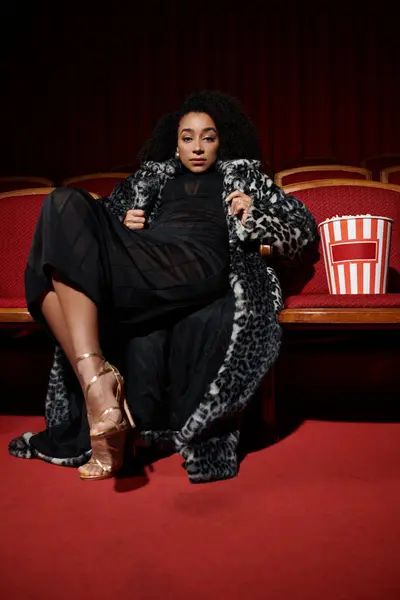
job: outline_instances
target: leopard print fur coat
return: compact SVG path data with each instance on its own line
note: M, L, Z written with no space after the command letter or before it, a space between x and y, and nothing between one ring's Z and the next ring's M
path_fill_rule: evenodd
M260 171L258 160L217 161L216 169L223 175L223 200L229 232L230 252L230 285L234 293L235 305L230 342L226 355L215 378L210 384L202 402L179 431L141 431L141 437L150 444L169 439L182 457L190 481L196 483L228 478L236 475L238 468L237 449L240 431L235 430L219 435L207 435L207 431L222 419L238 413L244 409L264 376L272 366L279 352L281 334L277 316L282 307L282 298L280 284L274 271L257 252L245 251L250 242L256 241L273 246L275 252L289 259L297 256L316 236L316 224L308 209L296 198L287 195L265 174ZM175 177L181 165L174 159L164 162L145 162L138 171L116 186L109 198L101 199L104 206L122 221L128 209L142 208L150 224L160 211L163 189L168 179ZM68 419L68 396L64 380L66 359L61 350L56 347L45 406L46 426L51 427ZM10 448L11 454L28 458L34 456L59 464L77 466L88 460L88 455L66 459L39 456L29 444L30 432L12 441ZM253 202L245 225L235 216L230 215L228 205L224 200L233 190L241 190L252 198Z

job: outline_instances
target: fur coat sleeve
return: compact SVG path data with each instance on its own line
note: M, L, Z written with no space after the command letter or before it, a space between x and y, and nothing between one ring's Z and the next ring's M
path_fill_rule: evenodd
M143 163L141 167L129 177L117 184L108 198L102 198L100 201L109 211L123 221L127 211L133 209L140 209L144 210L147 222L151 223L157 215L160 208L162 192L164 186L167 180L175 175L176 169L176 161L173 160L160 163L150 161Z
M239 190L252 197L252 204L245 225L237 218L235 223L237 237L243 242L254 241L273 246L279 255L292 259L299 255L305 246L312 242L316 238L317 230L315 220L304 204L293 196L287 194L280 188L264 173L258 170L259 161L237 160L220 164L220 169L228 182L228 189L232 191Z

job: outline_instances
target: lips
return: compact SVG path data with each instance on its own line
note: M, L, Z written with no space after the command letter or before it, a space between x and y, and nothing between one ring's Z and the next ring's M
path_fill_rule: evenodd
M203 164L207 161L204 159L191 159L191 161L190 162L198 164Z

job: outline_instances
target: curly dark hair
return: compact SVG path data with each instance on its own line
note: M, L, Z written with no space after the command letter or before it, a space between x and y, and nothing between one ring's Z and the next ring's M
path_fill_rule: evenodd
M200 112L208 114L214 121L218 131L220 142L218 150L218 158L226 160L240 159L240 158L261 160L261 149L255 128L251 120L244 112L238 99L223 92L206 90L190 94L184 102L180 111L166 114L159 120L151 136L142 149L138 157L141 162L146 160L157 161L164 161L174 157L176 148L179 123L182 117L191 112Z

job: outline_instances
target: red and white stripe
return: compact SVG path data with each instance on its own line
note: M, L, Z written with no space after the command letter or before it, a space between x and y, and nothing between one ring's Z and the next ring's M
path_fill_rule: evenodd
M384 217L341 217L321 223L320 227L322 247L330 294L377 294L386 292L392 220Z

